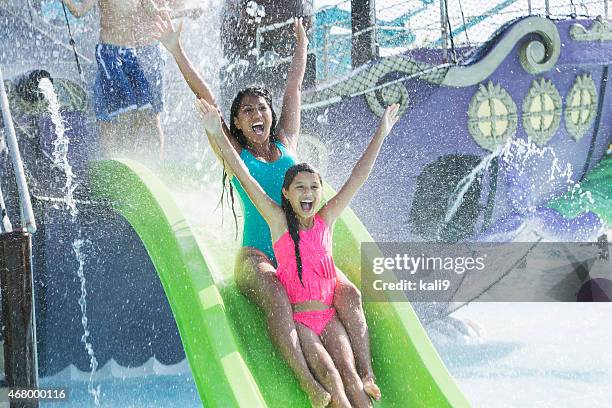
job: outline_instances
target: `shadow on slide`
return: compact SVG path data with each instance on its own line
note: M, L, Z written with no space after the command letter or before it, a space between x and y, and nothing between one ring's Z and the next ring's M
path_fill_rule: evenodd
M240 294L231 279L215 281L215 277L226 275L233 269L234 255L213 239L208 240L200 234L196 236L162 181L141 164L126 160L116 161L93 162L90 172L94 192L98 197L111 202L117 212L129 222L140 237L154 264L169 301L202 403L207 407L309 407L308 399L300 389L291 370L275 351L268 337L263 314ZM365 303L365 310L371 334L374 368L383 397L376 407L465 407L469 406L437 354L409 303ZM354 282L359 283L360 257L360 242L373 240L352 211L347 210L334 228L334 258L337 264Z

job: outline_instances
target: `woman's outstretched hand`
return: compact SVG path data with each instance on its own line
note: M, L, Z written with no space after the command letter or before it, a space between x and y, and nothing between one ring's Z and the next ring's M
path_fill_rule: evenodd
M208 103L203 99L197 99L195 103L198 110L201 121L203 125L210 134L217 135L222 134L222 126L221 117L216 107Z
M396 103L391 105L386 108L380 122L379 126L381 134L386 137L391 131L393 127L397 122L399 118L398 113L400 105Z
M182 20L179 24L178 28L175 28L169 12L164 12L159 14L158 15L155 24L157 28L156 32L151 33L152 37L161 42L163 45L170 53L174 53L180 49L180 36L183 25Z
M303 25L303 18L301 17L299 18L295 18L294 23L294 31L296 38L296 43L299 45L307 46L309 42L305 29Z

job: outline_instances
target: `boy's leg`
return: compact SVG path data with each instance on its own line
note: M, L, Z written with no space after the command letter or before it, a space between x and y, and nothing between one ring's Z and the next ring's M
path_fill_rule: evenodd
M134 111L130 111L119 115L108 121L102 120L98 121L100 130L102 148L104 156L108 158L113 158L130 156L134 149L134 132L135 126Z
M134 125L129 139L133 142L132 146L137 148L132 154L144 155L147 159L163 159L164 149L164 134L161 125L161 113L155 113L150 110L134 111Z
M285 290L275 274L275 269L265 254L254 248L241 248L236 260L235 273L235 279L239 290L250 300L259 306L265 313L268 327L268 331L272 341L296 375L303 390L308 394L313 406L326 406L330 396L313 376L304 357L293 318L293 312Z
M321 342L331 357L340 374L347 395L353 407L358 408L371 408L371 400L365 392L362 381L357 373L353 353L347 332L338 318L334 315L320 335Z
M160 51L159 44L150 44L136 49L134 54L130 54L128 65L126 70L134 86L140 110L138 116L139 124L138 128L143 146L151 158L163 159L165 148L165 139L161 123L161 114L163 110L164 80L163 76L164 62Z
M115 145L114 127L112 126L111 122L105 121L98 121L100 132L100 141L104 157L107 158L115 157L116 155L113 150L113 146Z
M348 408L352 407L345 391L345 384L341 375L332 358L324 346L321 339L310 329L300 323L296 323L296 328L308 365L317 379L331 395L331 400L330 405L335 408L338 407Z

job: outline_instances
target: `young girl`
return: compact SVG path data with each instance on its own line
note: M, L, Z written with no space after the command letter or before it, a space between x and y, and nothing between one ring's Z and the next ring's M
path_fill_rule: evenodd
M280 205L282 184L287 169L297 163L296 152L300 131L301 89L305 70L308 41L302 22L299 18L294 25L296 45L291 65L288 71L281 112L278 120L272 105L272 97L269 91L262 88L248 88L238 93L231 106L229 126L222 122L223 132L252 176L269 196ZM269 227L238 181L228 169L228 176L239 195L244 214L242 247L237 256L234 276L238 290L264 311L271 340L295 373L302 388L308 395L314 408L328 405L331 397L313 376L304 357L293 318L293 311L287 294L276 274L276 264ZM376 398L378 390L367 385L374 382L369 349L369 339L359 291L338 269L333 304L338 316L344 325L353 348L367 351L356 355L357 370L362 381ZM215 98L210 88L194 68L180 42L181 26L175 28L169 16L163 14L157 23L157 32L153 34L172 55L187 83L197 98L201 98L211 105L216 106ZM212 148L222 162L215 140L208 138Z
M303 163L291 167L286 173L282 189L282 205L280 206L266 194L250 173L223 132L221 119L215 107L203 100L199 100L197 104L202 113L203 121L209 135L215 142L224 160L234 173L269 226L274 250L278 263L276 274L286 290L293 308L298 336L308 364L315 376L331 395L332 407L370 407L371 403L368 396L381 397L372 375L365 385L357 373L354 360L360 354L369 354L369 350L355 348L353 351L344 326L335 315L335 310L332 306L336 282L336 269L333 263L332 254L331 230L336 219L348 205L368 177L384 140L398 119L397 112L400 105L394 104L386 109L374 137L353 170L351 176L338 193L317 211L322 199L322 183L320 175L308 165Z

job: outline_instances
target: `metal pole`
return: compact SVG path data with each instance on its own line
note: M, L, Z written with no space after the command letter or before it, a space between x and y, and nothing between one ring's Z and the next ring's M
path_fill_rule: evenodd
M22 231L0 234L0 286L2 301L2 315L3 325L5 370L8 387L14 389L38 389L38 373L36 339L36 330L32 268L31 259L31 235ZM37 408L39 404L37 399L25 399L21 400L11 400L10 408Z
M547 17L550 17L550 4L549 0L545 0L545 12Z
M376 17L375 0L351 0L351 15L352 37L351 57L352 61L352 67L356 68L367 63L378 56L378 49L376 39Z
M447 19L448 17L446 13L446 0L440 0L440 12L441 32L441 36L443 44L443 62L449 62L448 55L448 42L449 44Z
M22 226L29 232L33 234L36 230L36 226L31 203L23 165L18 146L16 135L10 110L8 98L4 86L4 80L0 66L0 101L6 132L6 142L13 166L20 198L20 206L22 214Z
M531 16L532 14L532 0L527 0L528 8L528 15Z
M604 0L604 16L607 20L608 19L609 13L609 0Z

